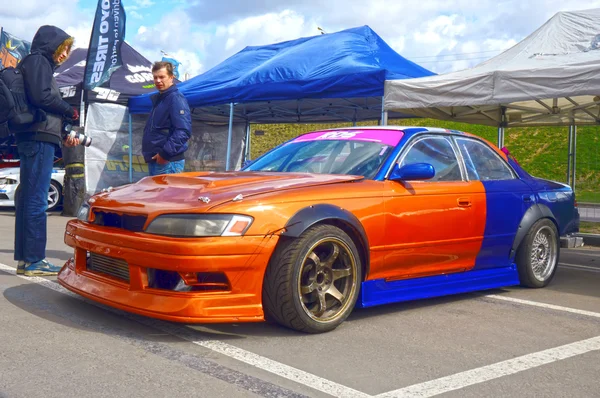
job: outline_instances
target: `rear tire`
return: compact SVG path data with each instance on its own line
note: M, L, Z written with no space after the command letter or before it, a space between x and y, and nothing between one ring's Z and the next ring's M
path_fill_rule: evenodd
M547 286L553 278L557 269L560 251L560 242L558 232L554 223L548 219L540 219L532 226L520 245L516 257L516 262L521 284L528 287L539 288Z
M270 262L265 275L263 290L263 306L266 318L289 328L306 333L321 333L331 331L341 324L350 314L357 300L362 276L362 267L359 253L353 241L343 230L331 225L322 224L310 228L299 237L294 239L286 239L280 242Z

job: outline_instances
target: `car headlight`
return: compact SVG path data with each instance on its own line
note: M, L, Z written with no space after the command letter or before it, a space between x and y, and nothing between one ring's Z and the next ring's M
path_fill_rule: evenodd
M90 207L87 203L83 203L80 207L77 214L77 219L84 222L88 222Z
M240 215L222 214L171 214L159 216L153 220L147 228L145 232L153 234L173 236L192 237L227 236L242 236L248 229L253 221L252 217Z

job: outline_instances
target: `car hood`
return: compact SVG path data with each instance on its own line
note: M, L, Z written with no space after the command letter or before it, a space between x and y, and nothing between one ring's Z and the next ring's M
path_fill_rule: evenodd
M201 211L207 211L214 207L233 200L246 198L257 195L277 191L285 191L293 189L323 185L344 183L364 179L360 176L334 175L298 173L241 172L204 172L163 175L145 178L136 183L94 195L89 201L92 206L125 212L138 213Z
M9 167L11 168L6 168L0 169L0 176L5 177L3 176L19 175L20 173L20 168L18 167Z

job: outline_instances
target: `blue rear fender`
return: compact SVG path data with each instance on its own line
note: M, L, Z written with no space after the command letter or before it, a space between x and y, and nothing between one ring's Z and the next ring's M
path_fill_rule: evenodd
M558 224L550 208L543 204L538 203L531 206L525 213L519 225L510 253L510 261L513 262L515 258L517 250L525 237L532 227L538 220L546 218L552 221L558 229Z
M525 183L530 186L535 195L535 203L545 206L552 213L550 218L554 221L561 236L578 232L579 230L579 220L580 218L578 210L575 206L575 195L570 186L559 182L537 178L530 175L525 171L513 160L509 157L510 164Z

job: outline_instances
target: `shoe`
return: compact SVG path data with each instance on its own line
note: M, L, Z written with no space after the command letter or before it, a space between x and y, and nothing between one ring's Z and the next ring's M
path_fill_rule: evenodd
M50 263L45 259L37 262L25 265L24 272L24 276L44 276L57 275L62 267L56 266Z
M23 260L19 261L18 262L16 273L18 275L23 275L24 273L24 269L26 264Z

